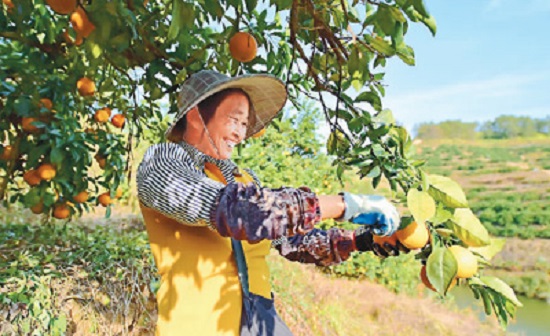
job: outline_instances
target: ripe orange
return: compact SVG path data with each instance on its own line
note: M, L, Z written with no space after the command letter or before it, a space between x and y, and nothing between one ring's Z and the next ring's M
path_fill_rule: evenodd
M98 109L96 112L94 116L94 119L96 122L103 123L107 122L109 120L111 113L111 109L108 107L104 107L106 108Z
M116 191L115 197L118 199L122 197L123 193L123 190L120 188L119 187Z
M94 24L90 21L86 13L83 8L79 6L70 16L70 21L77 35L81 36L85 38L89 36L95 28Z
M261 130L253 135L252 134L252 138L258 138L262 136L266 133L266 129L264 128L261 129Z
M429 232L427 228L424 224L418 224L417 222L413 222L405 228L396 232L397 239L406 247L410 249L418 249L424 247L428 243L429 239Z
M67 204L62 203L60 204L56 204L54 207L53 216L58 219L65 219L69 217L71 213L71 209L70 208Z
M111 121L112 125L118 128L123 128L123 127L125 123L125 116L121 114L118 114L114 115Z
M46 163L40 166L37 171L39 176L42 180L49 181L55 177L56 175L56 168L52 164Z
M478 269L478 264L477 259L473 253L467 249L461 246L457 245L453 245L448 248L452 253L456 260L458 264L458 268L456 278L469 278L476 274Z
M429 281L427 274L426 266L424 265L423 265L420 273L420 277L422 282L426 287L435 292L436 292L436 290ZM458 281L455 277L449 286L448 291L451 290L457 283Z
M75 202L76 203L84 203L88 200L89 196L89 193L86 191L82 191L73 197L73 199Z
M14 7L14 5L12 1L13 0L3 0L3 2L6 6L8 10L8 12L12 12L11 11Z
M85 96L90 96L94 94L95 92L95 84L92 80L87 77L81 77L77 82L77 89L80 95Z
M105 207L112 203L111 197L110 196L110 192L106 192L100 195L99 194L98 200L99 204L100 204Z
M41 99L40 100L40 106L45 108L52 111L53 103L49 98L43 98Z
M96 155L95 158L98 164L101 169L104 169L106 165L106 158L98 155Z
M41 130L33 124L35 121L39 121L38 118L30 117L23 117L21 121L21 125L23 130L26 132L31 133L35 133L39 131Z
M6 145L8 146L3 146L3 149L1 154L0 155L0 160L6 160L4 161L10 160L12 159L15 153L14 154L13 147L10 145Z
M33 212L35 214L39 214L43 213L44 209L44 205L42 201L40 201L40 202L31 207L30 208L31 212Z
M65 15L69 14L75 10L77 4L77 0L46 0L46 2L51 8L56 13Z
M255 58L257 53L257 44L255 38L251 34L244 32L238 32L232 36L229 42L229 47L231 55L233 58L240 62L249 62Z
M388 236L380 236L374 235L373 238L374 243L375 243L383 247L386 242L391 245L394 246L397 244L397 237L394 233L394 235Z
M41 180L40 176L38 174L37 170L32 169L24 173L23 177L24 181L28 183L31 186L35 186L39 184L40 184Z

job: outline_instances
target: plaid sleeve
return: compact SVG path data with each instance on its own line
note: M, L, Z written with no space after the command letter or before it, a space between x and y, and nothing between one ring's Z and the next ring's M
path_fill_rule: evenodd
M197 169L186 151L178 145L173 143L164 143L151 146L146 152L137 172L137 184L138 198L144 206L155 209L161 213L182 223L190 225L205 226L210 225L210 214L215 206L216 200L225 185L208 178Z
M211 222L222 236L235 238L239 240L246 240L251 243L266 239L272 240L306 233L313 230L315 224L320 221L320 208L317 196L305 187L296 189L285 187L277 189L261 188L253 183L230 183L220 194L216 205L211 214Z
M354 239L354 231L335 228L327 230L315 229L304 235L297 235L289 238L283 237L280 239L272 242L272 246L275 247L282 256L289 260L304 263L313 263L320 266L328 266L340 263L348 259L353 251L356 251Z

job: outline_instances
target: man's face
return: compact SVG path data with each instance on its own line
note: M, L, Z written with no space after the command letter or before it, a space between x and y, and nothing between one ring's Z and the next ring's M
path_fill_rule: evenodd
M248 125L248 119L250 107L247 97L241 93L231 93L223 99L216 109L213 117L208 122L207 127L218 153L215 150L211 151L213 157L220 159L230 159L235 146L244 140ZM208 142L207 146L211 146L210 140L204 139Z

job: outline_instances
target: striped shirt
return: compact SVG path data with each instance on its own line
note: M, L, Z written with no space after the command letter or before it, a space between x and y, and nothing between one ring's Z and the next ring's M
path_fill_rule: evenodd
M200 226L207 226L224 236L254 243L268 238L280 254L290 260L321 265L332 265L346 260L355 249L354 232L335 228L324 230L313 228L321 219L318 197L306 187L298 188L285 187L274 189L261 187L261 183L253 170L245 169L254 179L256 183L243 184L235 182L235 176L240 174L239 168L230 160L218 160L207 155L185 142L155 144L147 150L137 172L137 181L138 197L142 205L153 209L185 225ZM213 180L206 176L204 168L206 162L214 164L220 169L228 185Z

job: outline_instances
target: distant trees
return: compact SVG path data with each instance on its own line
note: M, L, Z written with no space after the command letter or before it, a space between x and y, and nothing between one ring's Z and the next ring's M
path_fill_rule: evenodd
M438 123L423 123L416 126L415 129L416 137L423 139L439 139L443 138L452 139L474 139L478 138L495 139L503 139L519 137L525 137L550 136L550 116L539 119L523 116L502 115L492 121L488 121L482 124L474 122L464 122L457 120L451 120Z

